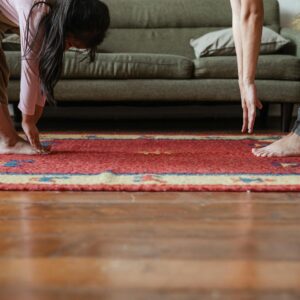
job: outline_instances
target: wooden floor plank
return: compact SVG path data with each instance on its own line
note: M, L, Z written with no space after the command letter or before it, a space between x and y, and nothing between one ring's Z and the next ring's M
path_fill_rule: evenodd
M183 229L178 230L178 226L171 229L167 228L173 224L167 224L165 230L160 230L159 225L137 226L133 224L126 226L120 224L113 229L103 226L93 226L90 230L87 228L78 232L62 231L63 226L56 227L56 232L38 233L34 232L34 223L32 224L33 231L29 227L17 234L0 235L1 243L0 256L7 258L50 257L99 257L110 258L117 257L126 259L133 258L138 259L145 258L184 259L189 260L220 259L247 259L284 261L298 261L300 257L299 247L300 243L299 232L300 226L268 227L243 227L239 222L232 226L225 226L222 231L219 224L212 226L187 226Z
M0 259L1 268L6 269L5 274L0 274L0 285L9 285L13 280L15 285L27 288L37 288L42 287L61 288L71 283L76 286L80 285L86 288L95 288L99 286L104 286L108 288L145 289L221 289L232 289L236 290L251 289L259 290L270 289L277 291L289 289L300 292L300 263L291 262L222 260L194 261L166 259L129 259L69 258L60 258Z
M76 202L83 203L100 203L107 202L111 203L144 202L159 202L157 203L166 202L178 202L189 203L200 202L205 203L238 202L261 201L269 203L271 201L287 203L291 202L300 202L300 193L246 193L220 192L216 193L210 192L193 192L189 193L183 192L150 193L138 192L134 193L120 192L12 192L0 191L0 203L3 202L9 201L9 203L16 202L18 203L23 202L35 202L40 203L45 201L48 202L55 201L71 203Z
M152 299L178 300L183 299L253 299L292 300L300 298L300 193L105 193L1 192L0 198L0 300L105 299Z
M270 291L251 291L253 290L240 291L225 289L227 290L220 290L216 289L212 290L198 290L164 289L156 291L141 289L143 290L133 289L103 289L99 288L95 289L80 289L71 287L73 288L55 289L36 289L17 291L2 291L1 300L51 300L55 299L61 300L65 299L86 300L86 299L91 300L107 299L118 300L116 299L129 300L135 299L144 300L197 300L201 299L210 300L252 300L256 299L263 300L298 300L300 295L296 292L286 291L278 291L274 292Z

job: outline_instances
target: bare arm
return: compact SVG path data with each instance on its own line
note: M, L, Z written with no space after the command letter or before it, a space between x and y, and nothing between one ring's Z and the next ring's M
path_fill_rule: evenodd
M239 73L239 81L241 93L243 112L243 125L242 132L247 132L252 133L253 131L256 115L256 107L261 109L262 105L258 98L255 83L256 70L260 47L263 23L263 0L231 0L231 4L233 13L233 29L236 47Z
M231 0L232 12L233 12L232 17L232 21L233 33L235 42L236 50L238 65L238 71L240 83L242 84L243 78L243 53L242 42L242 38L241 25L240 27L241 21L241 0Z
M255 79L256 69L259 53L261 41L263 22L263 15L264 9L262 0L241 0L241 26L242 34L243 56L243 78L244 84L255 84Z

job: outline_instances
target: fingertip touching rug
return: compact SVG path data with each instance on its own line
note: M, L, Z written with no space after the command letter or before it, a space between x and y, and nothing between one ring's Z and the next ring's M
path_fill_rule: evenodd
M270 136L220 135L186 134L182 135L176 134L69 134L46 134L42 136L43 143L51 145L52 154L31 156L19 155L0 155L0 190L49 191L296 191L300 192L300 157L278 158L256 158L251 152L251 148L264 146L278 139L278 135Z

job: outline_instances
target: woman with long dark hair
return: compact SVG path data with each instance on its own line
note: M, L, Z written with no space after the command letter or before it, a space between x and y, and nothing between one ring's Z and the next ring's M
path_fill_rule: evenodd
M27 138L28 142L21 138L17 133L10 118L8 109L7 88L9 76L9 72L4 53L0 45L0 154L32 154L48 152L42 146L39 139L39 132L36 125L42 114L45 102L54 103L53 90L61 75L63 63L64 51L71 47L88 49L90 60L94 60L96 48L103 40L110 23L110 19L108 7L98 0L0 0L0 36L3 37L3 33L8 30L20 32L22 61L20 102L19 107L22 113L22 127Z

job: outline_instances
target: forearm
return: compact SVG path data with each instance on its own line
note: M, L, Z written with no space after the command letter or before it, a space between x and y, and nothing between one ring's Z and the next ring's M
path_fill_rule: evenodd
M263 24L263 19L264 15L263 4L262 0L241 0L241 31L243 54L243 84L253 84L255 80L256 71L260 48Z
M25 123L32 124L36 125L41 117L44 109L42 106L36 105L35 107L35 111L34 115L28 115L24 113L22 115L22 122Z
M238 70L239 79L240 83L242 83L243 77L243 57L242 36L240 23L241 21L241 5L240 0L231 0L232 14L233 12L232 21L232 25L233 33L235 44L237 58Z

